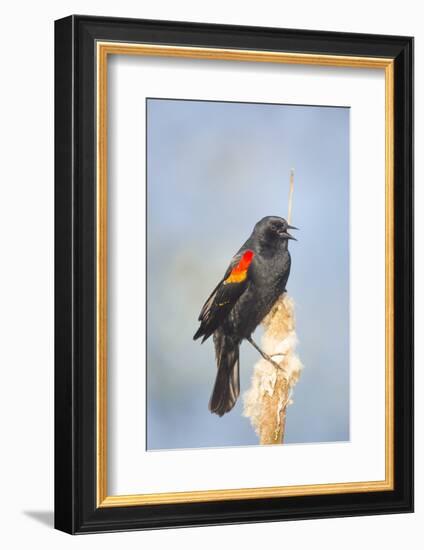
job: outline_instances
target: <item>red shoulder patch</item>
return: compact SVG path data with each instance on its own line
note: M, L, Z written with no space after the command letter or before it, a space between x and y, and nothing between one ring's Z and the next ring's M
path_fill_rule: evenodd
M250 265L254 257L254 252L251 250L246 250L237 265L233 268L230 274L224 282L224 284L231 283L239 283L244 281L247 277L247 272Z

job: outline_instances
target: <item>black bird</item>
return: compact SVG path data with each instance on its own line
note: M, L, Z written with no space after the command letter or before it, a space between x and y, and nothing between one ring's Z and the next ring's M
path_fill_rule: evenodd
M281 217L269 216L260 220L255 226L251 235L232 259L226 272L203 306L199 316L200 326L194 336L194 340L203 337L202 343L213 334L218 371L209 404L209 410L221 416L228 412L234 407L240 392L239 379L239 347L243 339L248 340L268 361L274 361L256 345L251 336L256 328L270 311L277 300L285 291L291 264L290 254L288 250L288 240L295 238L288 233L288 229L296 229Z

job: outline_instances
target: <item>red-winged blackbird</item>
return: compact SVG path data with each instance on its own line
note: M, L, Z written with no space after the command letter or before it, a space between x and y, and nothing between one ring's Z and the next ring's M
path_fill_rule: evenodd
M269 312L276 301L285 291L290 270L291 260L288 248L288 239L295 239L287 230L296 228L288 224L284 218L269 216L259 221L255 226L252 234L232 259L230 264L222 279L206 301L199 315L200 326L194 336L195 340L203 336L202 343L213 334L218 371L209 405L210 411L221 416L228 412L234 407L240 391L239 378L239 347L243 339L247 339L265 358L272 361L252 340L251 335Z

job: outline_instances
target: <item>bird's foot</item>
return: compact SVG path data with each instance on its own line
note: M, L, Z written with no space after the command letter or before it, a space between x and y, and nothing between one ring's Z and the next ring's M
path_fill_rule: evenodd
M264 353L263 358L272 364L275 368L279 369L283 369L282 368L279 363L278 363L273 359L276 355L269 356L269 355ZM277 355L278 356L281 356L281 354Z
M272 356L269 355L262 350L254 341L251 337L247 338L247 339L251 344L260 354L265 360L272 364L275 368L279 369L283 369L282 368L277 362L273 360L273 357L277 357L276 356L280 357L285 354L276 354Z
M286 356L286 353L276 353L269 356L273 359L276 358L280 358L278 359L281 360Z

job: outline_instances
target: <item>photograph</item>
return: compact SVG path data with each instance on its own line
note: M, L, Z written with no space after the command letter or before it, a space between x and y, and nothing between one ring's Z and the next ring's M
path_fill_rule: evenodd
M54 69L55 136L54 449L54 528L74 534L405 513L413 511L413 37L379 33L373 22L367 32L332 31L318 26L256 26L174 20L71 14L55 20Z
M146 123L147 327L147 451L269 444L296 444L341 442L350 440L349 331L349 159L350 109L346 106L297 105L155 98L146 98Z

